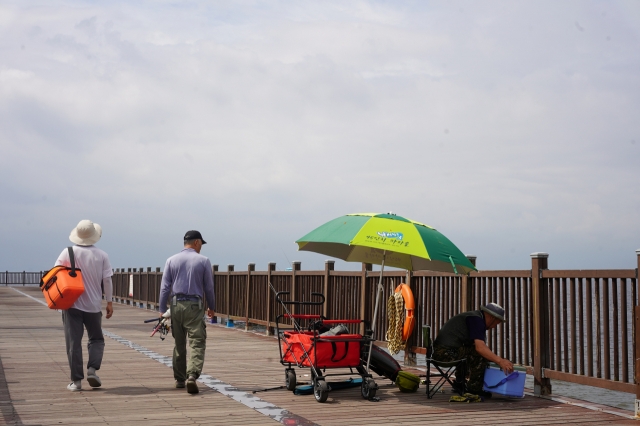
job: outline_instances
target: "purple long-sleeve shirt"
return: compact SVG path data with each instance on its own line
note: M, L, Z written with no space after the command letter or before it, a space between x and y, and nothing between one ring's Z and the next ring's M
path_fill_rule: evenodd
M186 248L177 254L167 259L164 270L160 292L160 312L164 313L167 309L167 304L169 297L173 294L182 294L194 296L198 296L202 299L206 298L209 309L215 310L215 300L213 276L211 264L208 258L199 254L193 248Z

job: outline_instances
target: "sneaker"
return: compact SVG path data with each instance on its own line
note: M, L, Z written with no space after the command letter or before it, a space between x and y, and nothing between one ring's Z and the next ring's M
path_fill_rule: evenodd
M481 397L484 399L488 399L492 398L492 393L487 391L481 390L473 391L475 390L468 390L469 393L480 396Z
M194 376L190 376L186 382L187 392L191 394L195 394L199 392L195 377Z
M68 390L73 392L77 391L81 391L81 381L72 381L67 387Z
M100 378L96 375L95 370L96 369L89 368L87 374L87 380L89 384L92 388L100 387L101 386L101 382Z
M175 383L175 388L181 389L185 388L185 381L183 380L176 380Z
M492 398L492 393L487 391L482 390L477 394L484 399L488 399Z

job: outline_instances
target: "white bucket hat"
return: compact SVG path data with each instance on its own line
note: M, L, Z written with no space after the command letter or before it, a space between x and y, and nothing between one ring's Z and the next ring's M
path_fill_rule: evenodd
M81 220L76 227L72 230L69 238L71 242L72 242L78 245L87 246L92 245L99 241L101 237L102 230L99 224L91 222L90 220Z

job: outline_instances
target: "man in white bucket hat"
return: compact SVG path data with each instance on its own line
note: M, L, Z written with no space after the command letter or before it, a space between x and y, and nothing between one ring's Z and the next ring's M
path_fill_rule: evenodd
M489 303L478 310L461 313L453 317L444 324L434 342L433 358L442 361L450 361L466 359L466 364L464 368L459 368L456 372L456 380L454 384L454 390L479 395L484 398L490 398L492 394L483 390L484 375L489 362L494 362L507 374L513 373L514 368L511 362L494 354L486 344L486 331L495 328L505 320L505 311L501 306L495 303ZM466 373L470 375L467 383L466 379Z
M69 239L75 244L72 248L76 266L82 273L85 290L79 297L71 308L62 311L67 355L70 368L71 383L66 388L71 391L81 391L81 383L84 378L82 351L82 336L86 327L89 342L88 343L87 381L92 388L101 386L101 381L95 372L100 369L104 351L104 338L102 332L102 303L103 285L106 304L106 318L108 319L113 315L112 296L112 282L111 277L113 273L108 256L105 252L94 246L101 238L102 232L101 226L89 220L82 220L71 232ZM70 266L69 251L65 247L54 265Z

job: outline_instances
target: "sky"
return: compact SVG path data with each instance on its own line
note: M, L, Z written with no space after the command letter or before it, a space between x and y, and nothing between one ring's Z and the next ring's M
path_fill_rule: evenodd
M467 254L475 255L480 270L529 269L533 252L548 252L550 269L636 269L640 237L640 4L636 1L159 1L2 1L0 8L0 271L48 270L69 242L68 235L80 220L89 219L103 226L103 237L97 245L108 253L114 268L163 267L165 259L181 249L184 232L197 228L208 243L201 252L224 271L230 263L239 271L254 262L257 270L266 270L269 261L281 270L300 260L303 270L323 269L327 256L297 250L296 240L322 224L350 212L389 212L433 226ZM336 261L336 270L360 269L360 265Z

